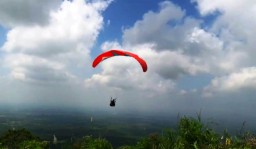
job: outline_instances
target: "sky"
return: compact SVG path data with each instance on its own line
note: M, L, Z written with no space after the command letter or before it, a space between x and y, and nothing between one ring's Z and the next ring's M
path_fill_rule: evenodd
M22 0L0 0L0 103L9 105L22 106L29 105L71 107L110 111L108 110L152 113L175 114L179 113L192 115L201 110L208 117L229 117L243 121L255 122L256 90L256 61L255 57L256 37L256 4L255 0L183 0L68 0ZM143 72L135 59L126 57L114 57L103 62L95 68L91 66L95 57L101 53L110 49L122 49L137 54L147 62L148 72ZM117 105L114 109L109 108L108 104L110 96L118 98Z

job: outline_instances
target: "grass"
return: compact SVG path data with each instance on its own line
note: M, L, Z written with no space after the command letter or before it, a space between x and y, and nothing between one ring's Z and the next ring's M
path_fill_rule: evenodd
M218 134L213 130L209 128L201 122L201 116L199 112L197 119L193 118L186 117L182 117L179 122L176 130L172 129L167 129L161 134L152 134L147 137L143 138L139 141L138 141L136 145L130 146L124 145L126 146L119 147L119 149L256 149L256 136L248 132L242 133L241 131L240 134L236 136L231 136L226 129L222 134Z

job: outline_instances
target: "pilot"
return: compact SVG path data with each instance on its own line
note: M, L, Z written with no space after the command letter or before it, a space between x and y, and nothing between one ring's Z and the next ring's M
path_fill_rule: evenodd
M116 102L116 98L112 99L112 98L111 96L110 105L112 107L114 107Z

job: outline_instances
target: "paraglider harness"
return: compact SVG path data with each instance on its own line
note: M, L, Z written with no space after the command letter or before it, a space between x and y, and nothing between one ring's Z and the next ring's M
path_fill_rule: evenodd
M110 105L112 107L116 106L115 105L116 99L115 97L113 100L111 96Z

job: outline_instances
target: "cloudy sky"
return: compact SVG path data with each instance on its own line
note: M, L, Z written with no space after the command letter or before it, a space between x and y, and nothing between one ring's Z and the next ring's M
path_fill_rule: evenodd
M201 109L207 116L225 116L238 117L244 120L256 121L255 111L256 103L256 29L256 4L255 0L188 0L184 1L176 0L64 0L0 0L0 100L1 104L10 104L21 106L25 104L30 105L55 105L102 109L109 110L108 104L110 96L118 97L116 110L125 110L158 113L195 113ZM138 63L134 59L126 57L116 57L106 60L95 68L91 66L94 58L101 53L110 49L123 49L137 54L148 63L148 71L144 73Z

